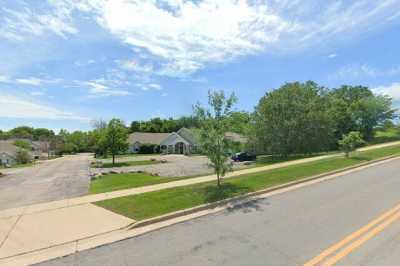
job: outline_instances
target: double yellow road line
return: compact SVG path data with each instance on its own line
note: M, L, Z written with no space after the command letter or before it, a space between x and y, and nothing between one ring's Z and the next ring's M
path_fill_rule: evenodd
M353 251L362 245L370 239L378 234L391 224L400 218L400 204L386 212L381 215L369 223L358 230L354 232L342 240L328 248L311 260L304 264L304 266L311 266L320 265L327 266L334 265Z

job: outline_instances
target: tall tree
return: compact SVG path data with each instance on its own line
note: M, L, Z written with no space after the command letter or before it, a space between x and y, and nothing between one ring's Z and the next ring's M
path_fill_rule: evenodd
M345 85L337 89L333 89L330 94L332 102L332 108L331 113L332 119L336 124L335 136L338 139L352 131L360 131L365 141L369 141L373 138L374 128L394 118L396 110L392 109L392 101L388 96L375 95L369 88L362 86L349 86Z
M237 99L234 94L230 95L228 98L223 91L217 91L215 92L209 92L209 108L205 108L198 104L195 107L195 112L196 116L200 122L201 129L200 132L200 142L202 151L206 154L210 161L215 173L217 176L217 184L219 188L222 185L220 180L230 168L229 158L230 154L230 142L224 137L229 128L229 119L233 105L236 103Z
M268 93L262 98L257 106L254 114L253 131L252 137L256 147L263 152L267 152L273 155L286 156L297 153L306 154L327 150L336 140L332 137L334 129L332 121L329 115L329 110L330 102L325 88L319 86L315 83L310 81L305 83L293 82L295 83L287 83L278 89Z
M115 162L115 156L120 153L126 151L128 148L128 141L127 143L128 135L128 131L123 122L119 119L113 119L108 122L107 128L105 132L105 139L107 146L108 149L112 156L112 163L114 166Z

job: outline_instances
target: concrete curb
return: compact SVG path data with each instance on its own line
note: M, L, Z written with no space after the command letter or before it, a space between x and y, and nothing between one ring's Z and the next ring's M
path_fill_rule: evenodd
M252 200L249 198L256 196L287 188L300 184L319 179L329 176L342 173L359 168L365 166L372 165L376 163L396 158L400 158L400 155L394 155L366 162L352 166L309 177L297 180L265 189L226 199L211 203L205 204L191 208L178 211L160 216L140 221L133 223L127 227L128 230L141 227L161 222L172 219L191 214L209 209L211 209L225 205L230 203L235 204L241 201L246 200Z

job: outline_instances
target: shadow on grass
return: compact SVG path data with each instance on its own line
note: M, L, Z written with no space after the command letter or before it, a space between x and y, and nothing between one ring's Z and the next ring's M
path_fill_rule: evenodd
M219 187L216 185L212 185L205 187L204 191L205 195L205 202L210 203L215 202L221 200L239 195L249 191L249 188L244 186L240 186L229 183L224 183Z
M350 159L358 161L369 161L372 159L364 156L351 156Z
M229 183L223 183L219 189L216 185L210 186L205 187L205 202L210 203L218 201L237 196L250 192L251 192L250 188L246 186L241 186ZM260 200L238 199L232 202L232 206L227 209L229 213L240 210L244 212L249 212L253 210L259 211L263 209L260 206Z

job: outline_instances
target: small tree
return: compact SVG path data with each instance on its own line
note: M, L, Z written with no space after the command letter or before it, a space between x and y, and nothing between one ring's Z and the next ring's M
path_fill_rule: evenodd
M209 105L211 109L206 109L198 104L195 107L195 113L200 123L201 128L200 133L200 142L202 150L210 160L210 164L217 176L217 183L219 188L221 184L220 178L224 176L227 171L231 168L231 164L228 161L230 154L230 142L225 138L225 134L228 129L228 118L230 115L233 104L238 100L233 93L230 97L226 97L223 91L218 92L209 92Z
M128 141L127 143L128 135L128 131L122 121L118 119L113 119L108 123L107 128L105 134L105 141L107 145L107 149L112 155L112 163L114 166L115 162L115 156L121 152L127 151L128 147Z
M346 135L343 135L343 138L339 141L339 145L341 148L343 152L345 152L346 157L349 158L351 152L355 151L357 147L358 147L365 143L363 139L362 138L361 133L357 131L353 131Z
M26 149L20 148L16 151L15 156L17 163L22 164L26 164L30 162L31 161L31 157L29 153Z
M14 143L14 145L18 147L23 149L30 150L32 149L31 145L28 141L24 140L15 140Z

